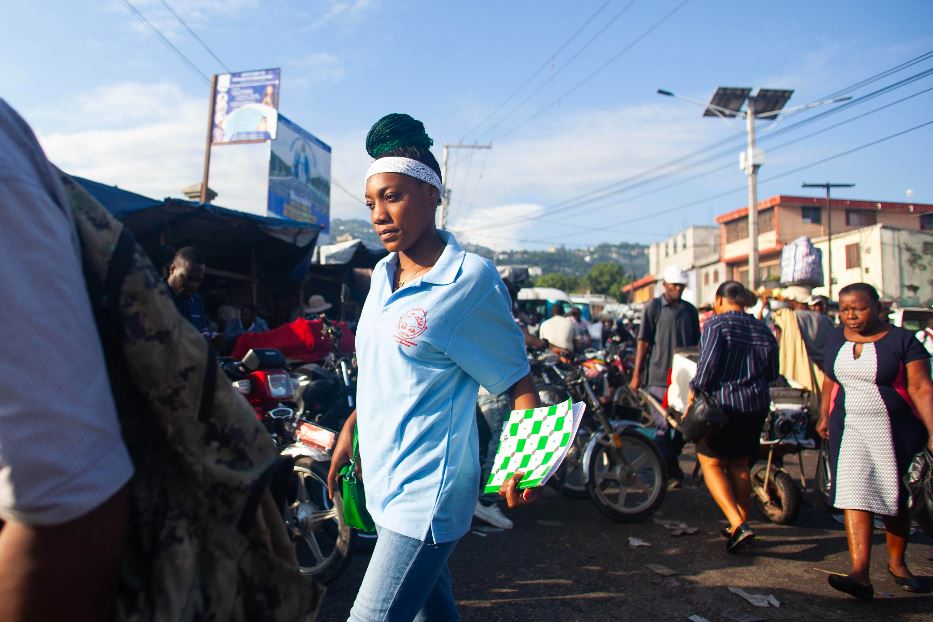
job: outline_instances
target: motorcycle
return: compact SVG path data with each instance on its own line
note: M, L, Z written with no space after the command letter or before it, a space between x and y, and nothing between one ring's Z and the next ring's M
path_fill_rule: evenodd
M810 392L800 389L771 387L772 408L764 425L760 447L765 464L756 466L751 473L753 495L752 500L759 512L770 521L779 524L790 524L796 519L802 500L802 490L807 490L801 450L816 448L816 442L807 436L810 417L808 406ZM783 457L796 454L802 483L799 488L793 478L783 467Z
M604 379L584 370L592 368L560 360L550 352L536 357L532 366L533 373L540 383L539 392L553 392L556 396L569 393L574 402L583 401L587 408L572 447L554 478L554 485L567 496L578 497L586 495L603 514L619 522L631 522L643 520L655 512L664 500L667 488L667 474L663 459L651 438L653 431L639 421L617 416L615 399L605 399L608 388ZM603 400L593 387L603 386Z
M297 407L296 398L299 387L287 370L287 362L279 350L255 347L241 359L220 358L220 364L237 390L244 396L268 431L281 456L291 463L289 478L284 488L283 517L298 560L300 572L326 584L334 580L346 568L353 532L344 522L338 494L336 506L321 503L321 490L327 496L326 474L336 436L333 431L305 418Z

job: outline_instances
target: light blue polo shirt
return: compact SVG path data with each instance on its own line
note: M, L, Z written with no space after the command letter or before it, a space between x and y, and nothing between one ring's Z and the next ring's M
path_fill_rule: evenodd
M393 293L392 284L398 257L393 252L376 265L356 336L358 371L357 402L359 439L367 506L377 525L412 538L424 540L430 528L434 543L458 539L469 530L479 487L478 442L475 411L479 384L493 394L501 394L530 372L521 331L512 319L509 294L492 263L461 248L452 234L437 232L448 243L432 270Z

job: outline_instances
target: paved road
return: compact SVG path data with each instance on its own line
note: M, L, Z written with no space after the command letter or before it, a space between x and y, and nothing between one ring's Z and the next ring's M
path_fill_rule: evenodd
M455 592L464 620L526 621L539 620L685 620L694 613L714 622L727 622L726 610L755 614L765 620L813 621L893 620L916 622L933 620L933 595L912 595L898 590L886 572L882 532L875 532L872 571L876 592L888 592L892 597L866 604L834 592L826 583L826 575L814 569L846 572L848 560L844 530L830 516L806 506L794 526L782 526L755 521L759 537L753 549L738 555L726 554L719 530L724 524L702 483L670 491L656 518L686 522L700 529L696 534L676 537L656 522L623 525L603 517L588 500L568 500L548 488L537 504L511 513L516 525L512 531L468 535L458 544L450 563ZM320 621L345 621L368 560L364 553L357 555L344 575L330 586ZM933 576L933 539L916 534L908 550L908 561L916 574ZM780 602L780 608L757 608L729 591L733 586L755 594L773 594ZM678 572L668 578L646 568L646 564L660 564ZM635 537L651 543L650 547L631 548L627 538ZM806 470L812 474L815 452L808 452ZM688 473L692 466L692 458L686 456L682 465Z

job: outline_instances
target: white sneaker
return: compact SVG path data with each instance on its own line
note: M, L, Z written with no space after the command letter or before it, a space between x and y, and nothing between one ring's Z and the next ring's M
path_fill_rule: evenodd
M514 523L502 513L497 504L485 505L477 500L473 515L477 518L493 526L503 529L511 529Z

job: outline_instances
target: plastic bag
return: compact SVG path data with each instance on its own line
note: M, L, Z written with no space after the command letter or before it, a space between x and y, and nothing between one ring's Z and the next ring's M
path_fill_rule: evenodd
M928 449L924 450L915 454L904 476L903 481L908 491L908 506L912 518L927 535L933 536L933 456Z

